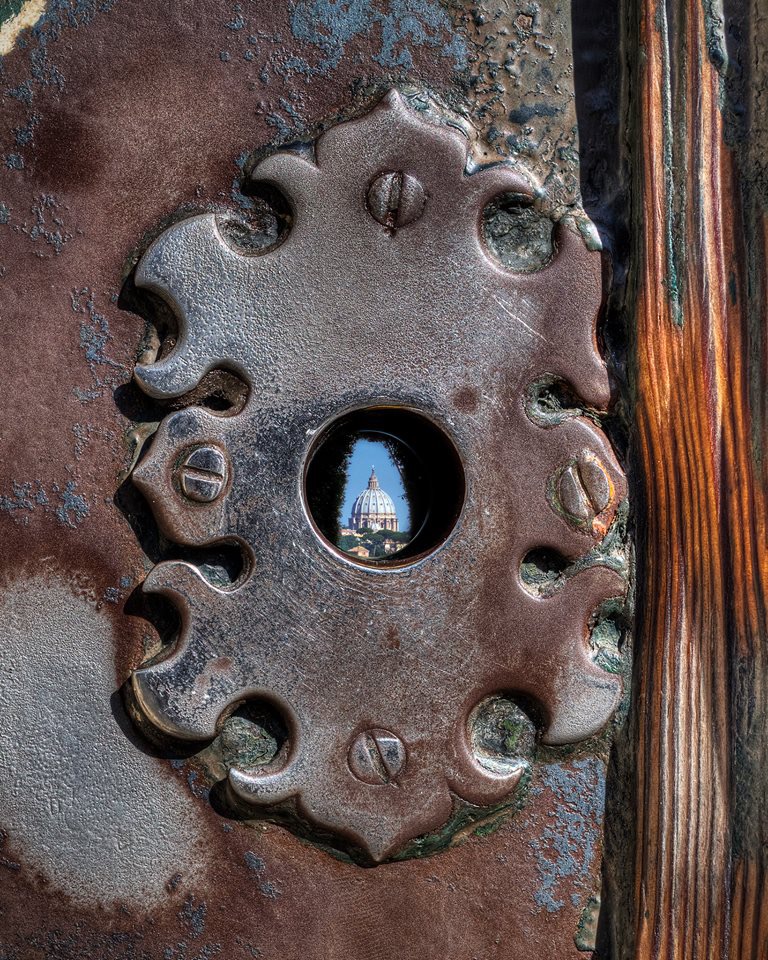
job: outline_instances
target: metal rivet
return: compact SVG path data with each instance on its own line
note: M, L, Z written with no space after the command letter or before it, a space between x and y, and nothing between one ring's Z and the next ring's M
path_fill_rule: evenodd
M375 219L392 231L413 222L421 216L425 205L425 192L420 182L412 176L401 171L380 174L370 185L367 196L368 210Z
M226 456L220 449L209 446L195 448L181 460L178 470L179 484L182 492L188 499L203 503L211 503L220 496L228 480L229 468Z
M386 784L395 779L405 766L406 754L404 743L396 735L384 729L375 728L359 734L353 741L349 751L348 760L349 767L354 776L361 781L373 785Z

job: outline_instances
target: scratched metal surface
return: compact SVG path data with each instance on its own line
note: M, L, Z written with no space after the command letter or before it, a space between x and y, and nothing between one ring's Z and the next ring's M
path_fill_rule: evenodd
M3 28L0 227L3 416L0 485L3 633L0 673L0 943L7 958L77 957L120 958L297 957L529 958L589 956L599 891L604 780L609 735L578 750L539 750L524 804L514 817L466 832L431 857L365 869L335 859L276 825L245 826L219 815L209 801L208 766L193 756L149 746L127 719L120 690L129 674L157 644L156 623L138 598L137 587L159 555L150 535L137 537L134 528L147 522L125 481L140 443L163 413L129 384L146 333L144 320L117 304L125 279L161 224L191 213L232 210L265 227L262 209L241 191L241 170L253 150L277 139L288 140L360 110L386 86L429 87L483 133L487 156L524 156L557 208L581 219L566 4L508 7L453 5L417 0L408 6L352 3L342 11L323 3L147 5L116 2L30 4L26 31Z

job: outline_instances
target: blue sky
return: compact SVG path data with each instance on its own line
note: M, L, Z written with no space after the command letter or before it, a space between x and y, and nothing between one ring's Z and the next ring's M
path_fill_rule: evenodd
M409 530L410 515L399 472L391 460L385 446L381 442L364 439L359 439L355 441L349 463L348 477L340 521L342 526L347 526L352 505L358 494L367 487L372 465L375 467L380 487L391 496L395 504L400 530Z

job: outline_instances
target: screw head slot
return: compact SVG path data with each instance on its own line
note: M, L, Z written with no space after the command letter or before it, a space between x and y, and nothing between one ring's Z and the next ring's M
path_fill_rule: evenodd
M403 771L406 760L406 751L402 740L396 735L382 728L374 728L359 734L353 741L349 749L348 762L350 770L357 779L371 785L380 785L392 782Z
M398 229L412 223L421 217L426 201L426 195L420 182L413 176L402 171L381 173L372 181L367 194L367 206L372 217L391 231Z
M214 446L202 446L194 449L182 457L178 467L177 474L180 490L188 500L201 503L212 503L221 496L229 477L229 462L223 451Z

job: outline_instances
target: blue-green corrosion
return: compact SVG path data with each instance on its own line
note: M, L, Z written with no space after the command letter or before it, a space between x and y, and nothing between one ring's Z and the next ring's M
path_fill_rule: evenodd
M268 899L275 900L281 896L282 892L277 884L270 880L266 876L266 863L263 858L258 856L251 851L246 851L244 855L245 862L249 871L254 877L261 895Z
M348 44L357 38L367 38L377 44L371 59L385 67L411 69L413 64L412 46L426 46L434 49L438 56L451 58L457 70L466 66L466 45L443 6L431 0L393 0L383 9L371 0L300 0L294 5L291 16L291 30L294 38L316 47L321 56L314 66L301 57L290 58L286 67L313 76L324 76L340 64Z
M551 797L551 815L543 822L535 824L534 834L529 842L534 853L539 883L532 895L537 906L551 913L562 910L568 897L575 908L583 905L593 893L594 866L600 852L605 790L605 766L601 759L589 757L566 764L553 764L543 767L541 777L532 788L532 796L548 793Z
M22 8L25 0L3 0L0 3L0 25L18 15Z
M128 380L130 375L125 365L109 356L108 346L112 338L107 317L97 309L93 292L89 287L83 287L70 293L72 311L81 316L79 331L79 342L87 366L91 374L92 384L87 388L74 387L74 394L82 402L92 401L101 396L104 390L111 390Z
M687 265L691 257L688 248L685 211L689 199L686 195L687 166L682 151L688 137L685 103L680 101L685 89L684 75L687 58L696 55L684 48L671 55L670 14L666 0L657 0L655 11L655 26L660 40L662 75L661 105L662 109L662 142L665 224L664 230L666 267L664 280L673 320L679 327L684 321L683 304ZM720 76L720 104L723 112L726 140L733 142L743 138L743 126L747 112L744 108L743 72L738 49L729 50L729 39L748 36L750 30L732 11L727 18L722 0L699 0L704 16L707 58ZM741 5L734 4L734 11Z
M765 467L768 432L768 392L766 388L765 361L768 343L764 311L768 293L765 265L767 253L764 234L768 201L768 17L763 14L764 5L743 0L726 4L719 0L703 0L707 32L707 50L710 61L719 74L723 137L734 161L738 176L730 196L727 183L723 190L736 239L733 273L729 276L729 303L735 320L741 313L746 341L743 352L751 434L751 455L757 468L753 482L758 486ZM765 871L768 860L768 716L764 679L766 670L763 639L758 634L745 636L733 647L751 652L733 659L732 672L733 729L731 839L733 861L754 861ZM747 525L753 521L746 514L742 521ZM736 568L735 577L743 576L743 570Z
M440 71L448 78L437 93L453 109L470 119L481 135L480 153L491 159L523 160L540 186L542 196L557 218L568 217L581 231L588 245L598 246L595 232L589 230L580 202L578 146L568 0L530 1L510 6L500 0L472 1L438 0L297 0L285 4L284 17L271 18L268 30L258 5L238 1L222 8L211 6L210 15L219 26L207 26L199 57L214 57L225 71L245 60L249 65L249 85L256 85L261 98L255 106L280 141L305 136L317 118L308 118L302 91L306 85L355 63L356 79L350 83L350 97L376 96L382 86L423 84L418 64L425 54L446 64ZM70 31L81 29L119 5L119 0L50 0L38 23L19 37L15 46L29 61L28 78L5 87L0 63L0 94L25 104L28 114L14 129L0 135L0 160L11 175L23 174L41 116L37 101L42 87L66 94L66 78L55 58L55 44Z
M10 494L0 494L0 512L10 515L12 519L23 524L29 524L31 516L37 512L54 516L59 523L67 528L74 529L90 516L90 504L84 495L78 492L78 484L76 480L70 479L60 483L54 482L47 489L40 480L32 481L12 481Z
M538 178L562 216L579 212L578 161L569 26L570 4L525 2L512 9L501 3L442 3L437 0L392 0L386 5L367 0L297 0L287 7L282 33L263 31L257 4L234 3L219 21L219 32L199 55L212 57L223 72L242 59L266 104L265 118L279 139L307 134L308 118L300 90L329 76L346 61L359 62L358 85L363 86L373 63L388 73L381 83L403 86L421 81L412 73L419 54L441 59L453 72L453 98L445 101L474 123L490 158L523 162ZM538 836L531 842L541 879L536 902L540 910L555 911L565 906L567 888L577 907L592 893L602 811L602 760L581 759L544 765L533 790L548 790L554 799L553 816L535 825ZM12 177L24 169L25 152L32 149L39 117L38 95L44 87L65 94L66 78L53 60L54 44L68 31L79 29L112 8L119 0L52 0L37 25L18 39L17 47L29 60L29 78L13 86L7 83L1 92L26 107L26 117L0 141L0 152ZM79 315L79 345L92 379L88 387L76 389L77 398L86 403L127 379L127 370L109 356L110 328L93 292L86 287L72 293L72 310ZM0 508L21 516L35 510L50 512L65 526L77 525L87 517L89 505L74 481L66 480L49 488L20 482L0 503ZM53 199L39 204L43 222L36 212L28 233L41 250L57 253L68 239ZM244 211L253 205L240 188L247 155L239 153L229 199ZM423 856L446 846L450 839L446 834L410 853ZM88 425L76 425L75 444L88 441ZM199 936L193 921L197 907L189 907L189 937ZM0 218L10 219L11 211L3 204ZM23 215L14 209L12 230ZM525 790L510 805L522 804ZM113 603L116 590L104 598ZM201 779L189 789L201 790ZM261 872L249 863L256 877Z
M290 37L281 33L269 34L259 28L259 16L253 13L245 14L241 3L234 4L230 18L224 23L226 48L219 51L221 62L231 62L235 48L241 57L250 62L260 61L259 80L268 85L272 76L302 75L306 78L329 77L349 54L349 47L357 40L365 41L368 59L392 71L412 70L416 48L428 47L439 57L449 59L457 72L467 68L467 47L465 39L444 6L436 0L393 0L384 7L369 0L299 0L289 8L288 26Z

